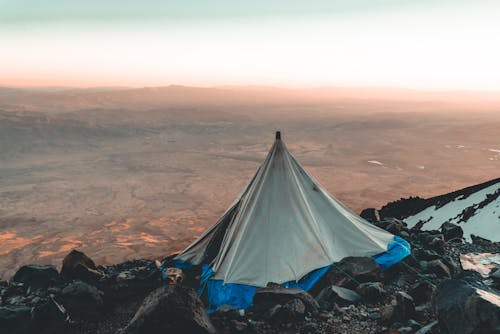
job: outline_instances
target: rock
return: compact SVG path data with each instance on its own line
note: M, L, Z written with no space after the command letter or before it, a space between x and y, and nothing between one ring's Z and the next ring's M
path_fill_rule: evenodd
M315 295L325 288L333 285L351 288L355 288L358 284L349 277L353 277L356 281L361 283L366 282L380 281L383 276L382 270L372 257L347 257L331 267L326 274L322 276L312 289L311 294Z
M400 291L395 293L396 301L395 309L395 313L393 319L403 321L412 317L415 312L415 307L413 298L405 292Z
M89 283L93 283L103 276L103 273L98 270L93 260L83 253L76 250L72 250L63 260L63 263L61 271L61 276L68 279L75 279L83 281Z
M283 323L294 322L299 321L304 319L306 311L306 308L303 302L299 299L292 299L282 306L278 305L276 306L280 306L272 309L273 310L270 315L271 321L278 323Z
M67 310L71 317L71 318L83 320L98 320L103 316L104 310L103 292L99 290L95 287L81 281L77 281L70 284L63 289L61 295L62 303Z
M362 297L356 292L349 289L344 288L336 286L331 286L324 289L317 295L316 299L321 308L326 309L332 309L335 303L342 305L347 305L357 303Z
M25 265L20 268L15 274L11 280L13 282L22 283L34 289L45 289L51 286L57 285L60 281L60 277L55 267L51 265Z
M413 285L412 285L409 291L410 296L414 299L414 301L418 304L426 303L430 301L436 290L436 286L430 282L428 281L421 281L417 283Z
M458 275L462 272L462 269L461 264L454 260L452 257L448 256L444 256L441 260L450 270L451 277L454 277Z
M441 225L441 231L444 237L444 240L447 241L456 238L462 238L463 236L463 232L462 228L458 225L453 223L447 222L446 222Z
M446 249L446 243L443 239L442 236L436 236L438 237L433 237L428 243L429 248L430 248L440 254L444 254Z
M364 209L360 214L360 218L361 217L365 219L370 222L379 222L380 220L380 216L378 210L374 208L366 208L368 209Z
M497 267L490 272L489 277L493 282L496 288L499 289L500 287L500 267Z
M407 323L407 326L412 328L413 331L416 330L420 329L422 326L420 323L412 319L409 319Z
M231 320L231 327L237 332L243 332L247 330L248 326L245 322L240 321L236 320Z
M451 273L449 268L440 260L434 260L427 262L427 271L428 271L435 274L439 277L446 277L450 278L451 277Z
M280 285L273 284L266 287L257 289L253 299L253 306L257 311L268 310L273 306L279 304L283 305L293 299L300 299L306 307L307 312L313 312L318 310L319 306L317 302L310 294L303 290L292 288L286 288Z
M384 289L382 283L378 282L366 282L368 283L363 283L359 285L356 289L356 290L367 302L372 303L376 303L381 302L387 293Z
M426 325L414 333L416 334L438 334L438 321L434 321Z
M491 292L475 288L462 280L449 279L442 282L438 287L438 291L435 300L435 308L440 328L442 333L464 334L487 333L500 333L500 296Z
M0 329L2 333L15 334L25 334L33 333L34 328L31 316L31 308L24 306L5 306L0 308Z
M396 292L394 297L390 304L384 305L381 309L381 316L382 320L389 323L400 322L404 322L412 317L415 313L415 307L414 302L412 297L404 292L400 291Z
M46 300L45 302L35 307L31 310L34 325L37 329L36 334L45 334L68 333L67 314L63 313L61 309L60 310L53 300Z
M495 244L500 244L497 242L493 242L487 239L471 234L471 236L472 244L482 246L487 246L485 247L491 246Z
M414 253L415 257L419 260L431 261L432 260L440 259L441 257L438 253L432 250L429 250L420 248L416 248L415 250L414 248Z
M216 331L205 312L205 308L194 290L190 288L176 285L164 285L148 295L128 325L122 332L124 334L139 334L146 333L150 334L177 333L189 333L198 334L215 333Z

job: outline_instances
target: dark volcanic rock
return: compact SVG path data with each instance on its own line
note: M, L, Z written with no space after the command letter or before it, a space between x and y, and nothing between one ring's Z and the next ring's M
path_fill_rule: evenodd
M395 293L395 296L392 300L390 304L386 305L381 309L382 313L382 320L391 323L398 322L402 323L406 321L412 317L415 313L415 307L414 302L412 297L404 292L400 291Z
M326 287L334 285L344 287L353 288L358 284L350 278L352 277L359 283L367 282L380 281L383 276L382 270L372 257L346 257L336 264L332 266L329 270L316 284L311 290L311 294L315 295Z
M433 250L440 254L444 254L445 252L446 243L441 235L439 235L432 237L428 242L428 246Z
M253 299L253 308L258 311L268 310L273 306L278 304L283 305L293 299L300 299L304 304L308 312L312 312L318 310L319 306L317 302L310 294L303 290L292 288L288 288L275 284L271 284L266 287L257 289Z
M431 261L432 260L440 259L442 257L438 253L432 250L425 249L419 248L415 248L413 254L414 252L414 256L419 260Z
M0 329L2 333L15 334L25 334L32 333L33 325L31 315L31 308L24 306L10 306L8 307L0 307Z
M427 270L432 273L436 274L439 277L446 277L450 278L451 277L451 273L449 268L440 260L434 260L427 262Z
M438 334L438 322L436 321L434 321L424 326L418 330L415 334Z
M409 293L417 304L425 303L429 302L436 291L436 286L430 282L428 281L421 281L411 286Z
M77 281L70 284L63 289L61 296L63 304L72 318L83 320L97 320L103 316L104 308L103 292L85 282Z
M63 313L52 300L48 300L43 303L33 308L31 312L32 314L33 323L37 330L36 333L39 334L45 334L68 333L68 328L66 320L66 314Z
M475 288L460 280L449 279L438 285L438 292L435 299L435 306L440 328L443 333L458 334L500 333L500 297L496 294Z
M461 227L459 225L448 222L446 222L441 225L441 231L444 237L445 241L447 241L456 238L462 238L463 236L463 231Z
M60 277L55 267L51 265L25 265L20 268L16 273L11 280L13 282L22 283L35 289L39 289L40 288L44 289L57 284L60 282Z
M396 320L404 320L408 319L414 315L415 311L415 307L413 298L405 292L400 291L395 294L396 298L395 313L393 318Z
M500 287L500 267L497 267L490 272L489 276L492 280L495 285L495 286L498 290Z
M193 289L176 285L166 285L157 289L148 295L133 318L127 326L122 332L124 334L133 334L191 333L196 334L215 333L216 331L205 312L204 306Z
M101 276L102 278L102 273L98 270L93 260L83 253L76 250L72 250L64 259L61 271L61 275L65 278L70 279L77 279L85 282L92 283L97 281Z
M270 310L269 316L270 320L276 323L288 323L300 321L304 319L306 312L306 308L303 302L299 299L292 299L282 306L278 304Z
M108 298L113 300L115 302L119 302L135 295L149 293L162 285L160 274L160 272L153 261L147 260L133 260L117 265L105 267L106 275L99 282L99 288L103 290Z
M449 268L450 272L452 278L458 275L462 272L462 268L460 264L450 256L443 256L443 258L441 259L444 264Z
M387 293L387 292L384 288L382 283L378 282L366 282L368 283L363 283L358 286L356 290L363 298L365 300L370 303L376 303L381 302Z
M336 286L331 286L324 289L317 295L316 299L321 308L326 309L333 309L334 304L345 305L356 303L360 301L361 297L358 293L349 289L344 288Z
M365 219L370 222L379 222L380 220L380 218L378 210L374 208L366 208L368 209L364 209L360 214L360 218L361 217Z

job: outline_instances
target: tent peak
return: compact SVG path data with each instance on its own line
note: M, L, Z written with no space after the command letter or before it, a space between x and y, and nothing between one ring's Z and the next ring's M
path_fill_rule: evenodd
M277 140L281 140L281 132L280 131L276 131L275 138Z

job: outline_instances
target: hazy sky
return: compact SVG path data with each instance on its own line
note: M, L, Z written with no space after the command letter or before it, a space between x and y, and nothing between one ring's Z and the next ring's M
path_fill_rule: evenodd
M223 0L142 1L110 0L0 0L0 85L17 86L150 86L174 84L197 85L256 84L290 86L384 86L435 89L451 89L500 90L500 0L469 0L397 0Z

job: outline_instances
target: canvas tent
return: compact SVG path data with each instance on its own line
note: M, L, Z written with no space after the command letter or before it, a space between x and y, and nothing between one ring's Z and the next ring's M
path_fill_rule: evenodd
M203 272L200 291L206 289L208 301L213 309L224 304L239 308L250 307L256 288L265 286L270 282L309 290L328 269L331 265L348 256L373 256L382 268L388 268L411 253L407 242L371 224L355 214L332 196L306 172L288 150L277 131L275 141L267 157L251 181L220 219L198 239L175 257L175 266L183 268L193 265L203 265Z

